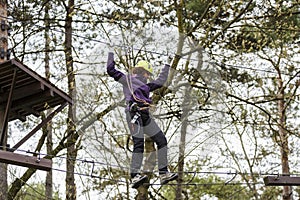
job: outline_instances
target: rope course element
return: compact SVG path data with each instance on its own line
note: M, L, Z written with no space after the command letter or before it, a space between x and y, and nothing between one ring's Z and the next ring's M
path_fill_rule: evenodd
M238 175L251 175L251 174L255 176L279 176L282 174L276 173L264 173L260 172L260 173L241 172L237 172L208 171L182 171L181 173L189 174L193 174L193 177L186 183L183 184L186 185L206 185L208 184L204 184L192 183L192 181L196 176L196 174L202 174L207 175L211 174L218 175L233 175L233 177L224 183L222 184L228 185L247 184L245 183L232 183L232 182L237 176ZM107 178L106 177L98 176L93 174L95 170L95 166L98 165L113 167L118 168L125 171L130 169L128 168L130 167L124 167L117 165L113 165L113 164L96 161L93 160L83 159L74 158L73 160L79 162L92 164L92 166L91 173L88 174L76 172L73 173L80 176L85 176L87 177L103 179L111 181L120 182L126 182L126 181ZM49 156L53 158L65 159L69 159L69 158L62 156L57 156L46 154L34 152L28 150L24 150L18 149L15 151L19 151L25 153L33 154L39 156ZM296 176L294 175L300 176L300 171L299 173L283 174L286 176ZM62 172L66 172L68 171L57 168L53 168L51 169L57 171ZM261 182L257 182L259 183L252 183L255 184L264 184ZM159 185L161 184L155 183L151 184L152 185ZM153 173L157 172L154 169ZM216 183L218 185L222 183ZM169 185L173 185L175 184L171 184ZM1 145L0 148L2 147Z
M225 185L239 185L250 184L248 183L233 183L232 181L240 174L251 174L248 172L241 173L235 172L228 172L206 171L184 171L181 173L186 173L188 174L193 173L193 178L186 183L181 185L203 186L212 185L224 185L224 183L215 183L209 184L192 183L192 180L195 178L196 174L216 174L233 175L231 179L225 182ZM93 173L95 169L96 164L114 167L123 169L128 171L128 168L97 161L91 160L82 159L74 158L75 161L79 161L84 163L88 163L92 165L92 169L90 174L87 174L74 172L74 174L81 176L87 176L87 177L103 179L112 181L116 182L127 183L126 181L121 180L111 179L99 176L95 176ZM128 49L128 46L120 44L113 44L110 42L100 40L86 37L78 34L71 34L76 37L83 39L102 44L106 45L109 47L115 47L124 49ZM261 72L273 74L277 72L269 70L255 69L250 67L236 66L227 64L227 66L234 68L247 70L251 70L257 72ZM22 150L16 149L16 151L37 155L39 159L41 155L42 156L49 156L53 158L70 159L62 156L57 156L34 152L27 150ZM143 49L143 50L137 48L129 47L133 50L144 51L142 52L154 54L162 56L168 56L169 54L162 53L160 52ZM266 173L257 173L257 175L278 175L278 173L274 174ZM62 169L52 168L53 170L66 173L67 171ZM64 31L55 29L54 28L50 30L61 33L65 33ZM41 28L45 28L45 27L35 24L33 26ZM263 184L261 181L256 183L249 183L252 184ZM162 185L157 183L156 183L155 183L149 185L153 185ZM2 18L6 18L10 21L10 18L1 16ZM283 73L285 75L291 76L292 75ZM195 59L191 59L194 61L200 61ZM176 184L166 184L169 185L178 185ZM13 175L15 173L9 172ZM216 64L215 62L210 64ZM299 75L299 72L295 73ZM296 175L294 174L288 174L290 175Z
M134 50L142 52L149 53L161 56L169 56L171 55L169 53L165 53L154 51L143 49L135 48L132 46L121 44L113 44L110 42L105 41L97 39L89 38L78 34L72 33L72 37L73 36L86 40L92 41L98 43L103 44L109 47L115 47L119 48L124 49L127 51L128 51L128 49ZM227 66L238 69L251 70L251 71L267 73L272 74L277 74L277 72L273 70L256 69L254 68L242 66L227 64L225 65ZM65 32L61 30L53 29L55 28L50 28L52 31L60 33L65 34ZM11 20L12 22L16 22L8 17L5 17L0 15L0 17L7 19L8 21ZM40 25L34 24L32 25L40 28L43 29L46 27ZM282 73L282 75L284 75L294 77L295 75L288 74L286 73ZM208 63L220 66L221 66L221 64L213 63L214 62L210 62ZM199 61L199 59L191 59L189 60L195 61ZM172 55L177 56L179 56L174 53L171 54ZM297 72L296 75L300 73L300 72ZM184 56L180 58L183 58L183 60L185 56ZM296 70L300 70L300 69L294 69Z

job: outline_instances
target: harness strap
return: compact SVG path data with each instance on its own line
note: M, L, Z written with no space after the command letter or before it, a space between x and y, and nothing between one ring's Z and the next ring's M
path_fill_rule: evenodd
M129 111L135 112L148 109L150 108L150 105L142 105L142 106L135 102L130 102L128 103Z

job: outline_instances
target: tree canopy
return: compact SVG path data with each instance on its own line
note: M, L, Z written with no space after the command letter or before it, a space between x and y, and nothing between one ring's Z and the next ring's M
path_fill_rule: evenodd
M294 197L299 196L297 187L264 187L263 176L279 174L295 175L300 174L297 167L299 118L299 75L300 9L298 0L278 1L263 1L251 0L243 1L179 0L157 1L107 1L63 0L47 1L8 1L9 21L11 28L9 42L13 56L30 65L40 74L45 74L48 65L49 80L70 94L76 103L52 122L53 138L53 147L45 156L54 160L53 173L64 184L61 177L70 176L65 180L66 189L59 188L59 192L68 191L69 186L73 186L71 194L63 194L68 199L92 199L96 196L105 199L199 199L203 198L228 199L269 199L278 198L289 199L288 194L292 192ZM161 187L158 180L157 171L151 164L151 157L156 148L152 141L146 140L145 169L152 169L150 182L137 190L131 189L128 171L132 149L132 141L125 121L122 87L106 74L106 56L112 50L116 56L116 66L125 73L141 59L149 60L153 64L156 77L168 56L172 56L171 70L167 83L152 96L155 107L153 115L166 135L169 145L170 170L180 173L180 179L172 184ZM23 186L37 171L29 168L17 178L10 180L9 193L12 199L21 193ZM24 124L17 121L10 125L11 129L26 130L33 126L37 119L31 118ZM33 151L38 148L34 144L40 144L40 151L45 151L45 135L35 138L36 142L27 147ZM15 138L8 137L13 142ZM64 166L68 160L68 167Z

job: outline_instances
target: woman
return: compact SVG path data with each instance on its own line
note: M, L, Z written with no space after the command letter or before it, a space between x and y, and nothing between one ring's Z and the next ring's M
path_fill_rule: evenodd
M165 65L157 79L148 83L147 82L149 78L153 73L153 67L146 61L139 61L132 71L132 74L126 75L115 68L114 56L113 52L109 52L107 64L107 73L117 81L123 85L123 91L127 105L126 110L125 108L127 122L131 133L134 145L131 163L130 173L132 181L132 188L137 188L147 181L148 177L145 175L140 174L140 169L142 165L144 149L144 133L146 134L156 143L158 151L157 158L158 156L158 166L161 184L166 184L170 181L177 179L178 175L175 173L171 173L168 171L167 150L167 141L164 134L149 113L149 108L151 105L152 101L149 93L163 86L167 79L169 72L170 64L165 64Z

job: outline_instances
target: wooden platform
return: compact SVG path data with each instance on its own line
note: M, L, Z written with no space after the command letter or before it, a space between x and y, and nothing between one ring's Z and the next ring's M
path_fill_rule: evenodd
M49 171L52 166L52 161L47 159L14 153L12 153L16 150L24 143L28 140L39 130L44 126L58 113L66 106L72 104L72 99L64 92L34 71L16 59L12 59L1 63L0 64L0 140L0 162ZM50 109L54 107L54 111L51 113L40 123L11 148L7 148L8 152L4 150L6 146L5 140L7 133L8 122L17 119L25 122L27 116L32 115L40 117L43 111Z
M44 78L20 62L15 59L11 59L11 60L0 63L0 106L6 106L8 102L8 99L13 82L14 74L15 72L15 84L13 88L11 102L10 111L8 117L8 121L19 119L23 121L26 121L26 116L31 115L39 116L41 112L47 109L52 108L65 102L72 104L72 99L68 95Z

